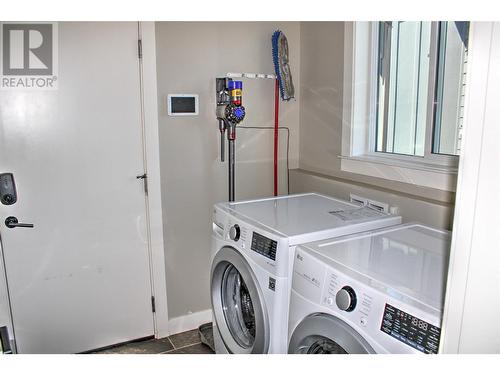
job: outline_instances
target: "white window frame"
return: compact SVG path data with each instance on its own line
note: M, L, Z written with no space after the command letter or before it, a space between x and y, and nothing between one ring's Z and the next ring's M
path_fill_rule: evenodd
M392 180L449 191L455 191L458 163L458 156L432 154L433 108L429 108L427 116L425 152L424 157L377 152L375 150L377 107L377 93L378 27L378 22L345 22L344 51L344 88L341 169L344 171ZM433 27L432 38L437 38L437 28ZM431 67L430 76L435 77L435 67ZM434 47L433 54L438 53ZM434 78L430 82L434 85Z

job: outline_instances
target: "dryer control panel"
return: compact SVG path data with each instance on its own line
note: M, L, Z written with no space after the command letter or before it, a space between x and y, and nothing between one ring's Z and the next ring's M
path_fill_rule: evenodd
M213 232L212 236L215 241L221 241L223 242L213 244L219 248L225 246L233 247L246 256L257 265L268 271L271 278L282 277L289 277L291 272L290 262L293 262L293 255L295 248L291 248L289 244L289 238L269 228L264 228L258 225L250 219L226 209L224 204L214 206L212 226Z
M273 240L262 235L254 231L252 236L251 249L256 252L274 261L276 260L277 241Z

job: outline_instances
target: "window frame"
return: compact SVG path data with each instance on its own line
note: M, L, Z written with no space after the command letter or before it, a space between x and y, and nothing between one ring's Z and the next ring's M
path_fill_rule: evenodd
M437 65L433 63L437 58L438 48L437 39L439 35L437 22L432 24L431 34L432 46L431 51L431 64L429 73L430 85L428 93L428 102L433 104L427 108L424 156L417 156L380 152L376 152L376 136L378 96L378 51L379 41L378 22L346 22L344 38L344 98L342 140L341 169L345 171L362 174L445 190L454 191L459 159L458 155L432 154L434 118L436 74Z

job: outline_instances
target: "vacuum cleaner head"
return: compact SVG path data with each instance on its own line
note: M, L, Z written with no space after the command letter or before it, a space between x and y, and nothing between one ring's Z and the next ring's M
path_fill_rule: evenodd
M283 32L278 30L273 33L272 40L272 49L273 59L276 75L279 82L280 92L282 100L288 101L294 97L294 87L289 64L288 47L287 39Z

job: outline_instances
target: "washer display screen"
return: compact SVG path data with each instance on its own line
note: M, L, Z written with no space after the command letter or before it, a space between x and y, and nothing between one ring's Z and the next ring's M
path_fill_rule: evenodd
M255 232L253 232L251 247L252 250L274 261L276 257L277 241L275 241Z
M429 354L437 354L439 345L440 335L440 328L430 324L386 303L381 327L381 331L402 342L422 352Z

